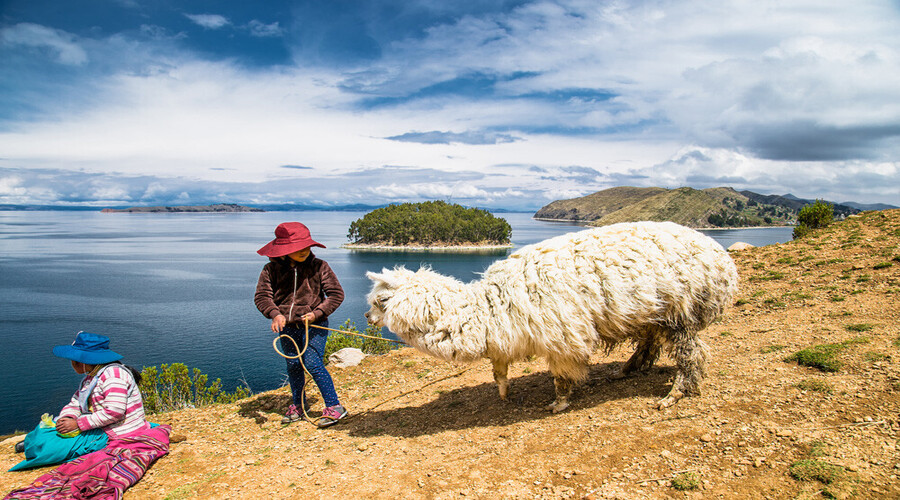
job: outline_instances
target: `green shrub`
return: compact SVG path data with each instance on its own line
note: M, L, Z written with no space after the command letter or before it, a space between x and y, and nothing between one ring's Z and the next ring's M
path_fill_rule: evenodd
M799 365L811 367L827 372L837 372L843 364L836 359L837 353L843 349L843 346L839 344L825 344L811 347L797 352L785 358L785 361L796 361Z
M187 366L181 363L174 363L170 365L162 364L158 369L154 366L144 367L141 373L142 379L139 387L142 395L144 409L148 414L165 412L185 408L191 408L220 403L230 403L247 397L252 394L248 388L238 386L232 394L222 390L221 379L216 379L211 385L207 386L208 376L196 368L189 370Z
M847 340L838 344L825 344L813 346L795 353L783 359L786 361L796 361L799 365L812 367L827 372L836 372L841 368L842 364L837 358L838 353L847 347L852 345L869 343L870 339L866 337L859 337Z
M833 221L834 211L832 205L820 200L816 200L814 204L804 206L800 211L798 217L798 224L793 231L793 239L799 239L808 235L811 230L817 229L825 227Z
M877 270L892 267L893 264L890 262L882 262L873 266L873 269Z
M805 391L819 392L827 394L832 394L833 389L829 383L823 380L811 379L804 379L794 385L799 389Z
M786 348L786 346L784 345L772 344L774 345L767 346L760 349L761 354L766 354L776 352L782 350Z
M789 472L792 477L801 481L818 481L828 485L844 479L845 471L842 467L818 460L812 459L806 459L794 463L790 468Z
M700 484L699 476L694 472L687 472L677 475L672 481L672 485L675 489L680 491L693 490L697 489Z
M854 324L846 325L845 328L847 331L858 332L863 332L871 330L875 327L873 325L865 323L861 323L859 324Z

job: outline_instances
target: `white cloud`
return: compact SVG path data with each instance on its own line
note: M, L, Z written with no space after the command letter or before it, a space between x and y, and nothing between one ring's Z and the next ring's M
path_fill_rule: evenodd
M254 19L248 23L248 28L251 35L252 36L264 38L269 37L278 37L283 36L284 30L279 26L279 22L275 22L268 24L262 22Z
M204 28L213 30L222 28L230 24L230 21L224 16L216 14L183 14L189 19L196 24Z
M53 53L57 61L62 64L76 66L82 65L88 62L88 54L76 40L75 36L64 31L30 23L20 23L13 26L0 29L0 40L7 45L16 45L46 49Z
M896 178L900 153L900 15L889 2L751 2L605 2L566 0L532 2L506 13L459 17L409 38L382 44L380 59L348 68L317 68L302 60L294 67L251 69L228 62L205 62L173 46L179 40L160 26L146 26L153 45L145 46L121 36L89 41L34 24L3 29L3 44L48 49L61 62L85 65L90 54L122 54L122 62L104 57L113 75L94 82L89 95L102 88L103 102L87 97L40 103L48 110L65 110L48 121L16 122L0 133L6 166L76 170L119 178L129 189L94 193L139 200L208 195L185 186L190 181L215 184L234 198L239 185L255 201L268 198L255 188L262 182L315 182L315 198L324 202L398 200L407 197L468 199L522 205L578 196L618 184L704 187L727 182L744 189L815 197L813 190L844 200L898 202ZM253 36L283 36L289 23L252 21L245 26ZM186 16L207 29L220 29L232 23L222 15L203 14ZM153 175L156 183L135 187L123 177Z

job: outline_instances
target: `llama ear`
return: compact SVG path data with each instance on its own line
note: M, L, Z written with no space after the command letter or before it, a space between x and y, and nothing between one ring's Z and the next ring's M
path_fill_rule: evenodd
M395 277L395 273L385 268L383 268L381 273L377 273L369 271L365 275L371 280L377 284L380 282L381 283L388 288L396 288L397 284L397 280Z

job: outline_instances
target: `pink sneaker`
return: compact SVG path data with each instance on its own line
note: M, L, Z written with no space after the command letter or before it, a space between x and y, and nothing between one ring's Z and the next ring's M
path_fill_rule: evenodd
M335 406L327 407L323 410L322 415L317 424L319 428L327 427L336 424L341 419L347 416L349 414L342 405L336 405Z

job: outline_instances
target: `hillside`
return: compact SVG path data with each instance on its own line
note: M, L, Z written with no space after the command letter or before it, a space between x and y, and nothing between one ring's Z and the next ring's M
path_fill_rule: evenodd
M581 221L593 225L604 225L645 220L658 221L671 221L694 228L743 227L790 224L794 221L801 208L813 201L777 196L766 196L746 191L739 192L727 187L709 188L701 190L685 187L675 189L651 188L615 187L579 198L555 201L542 208L533 216L537 219ZM840 218L857 213L858 209L843 205L834 205L835 215Z
M356 367L332 371L338 392L354 416L334 427L321 431L301 422L284 428L278 423L290 397L285 389L263 393L237 403L154 415L184 437L125 495L126 499L386 498L629 499L746 498L751 499L900 498L900 209L852 216L802 240L732 253L740 272L740 290L733 307L702 334L713 353L702 396L685 399L661 412L652 405L667 393L674 372L672 361L665 355L651 372L617 381L608 377L631 353L626 347L592 357L591 380L577 389L571 409L554 415L541 408L553 399L553 383L541 358L510 366L510 401L499 401L488 361L457 367L406 349L368 358ZM834 352L841 365L831 373L784 360L794 353L816 346ZM0 473L0 492L27 484L43 471ZM9 439L0 446L0 466L4 471L19 460ZM678 490L691 486L687 473L696 479L696 490Z

